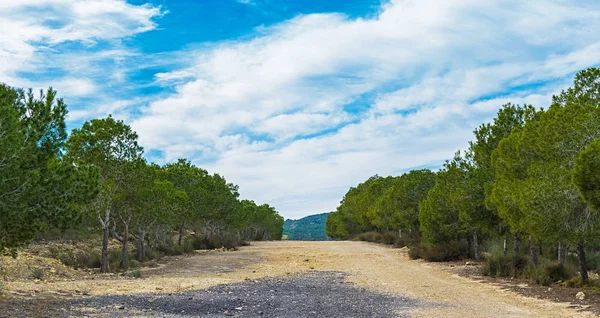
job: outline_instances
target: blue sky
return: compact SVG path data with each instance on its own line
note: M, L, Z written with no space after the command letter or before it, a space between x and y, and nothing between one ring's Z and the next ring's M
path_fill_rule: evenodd
M240 185L242 197L272 204L288 219L335 209L348 188L374 175L400 174L416 167L439 167L442 162L467 145L476 126L490 120L501 105L508 102L547 107L552 95L569 86L576 71L600 64L600 4L596 1L530 0L458 0L454 1L414 0L329 0L199 0L25 0L0 2L0 80L14 86L40 88L54 86L69 106L69 128L78 127L83 121L112 114L128 123L137 131L148 158L161 164L183 157Z

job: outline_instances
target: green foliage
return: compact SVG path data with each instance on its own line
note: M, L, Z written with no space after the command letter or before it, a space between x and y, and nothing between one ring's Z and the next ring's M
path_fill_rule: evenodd
M322 213L320 214L312 215L296 220L286 219L283 225L283 235L288 235L288 240L317 240L322 241L327 240L326 229L326 220L329 213Z
M141 270L138 268L131 271L130 276L137 279L141 278L142 276Z
M419 210L420 229L426 241L430 243L439 244L453 240L457 240L465 234L465 230L463 223L459 217L460 209L456 198L460 195L460 187L466 178L466 174L462 160L458 153L452 161L446 162L443 169L436 174L436 180L435 185L429 192L426 199L421 204Z
M409 259L423 259L432 262L439 262L459 260L466 258L467 251L467 247L462 241L456 240L438 244L422 243L411 245L409 249Z
M590 207L596 211L600 210L600 139L596 139L587 146L578 156L575 161L575 165L573 175L573 181L583 199L587 202Z
M513 254L505 256L503 253L494 253L485 260L481 269L483 275L494 277L521 277L529 265L529 260L526 256L519 254Z
M48 251L51 257L60 260L64 265L72 267L75 269L84 268L100 268L101 262L101 256L99 252L95 250L64 249L56 246L49 246Z
M42 268L34 268L33 270L32 268L31 274L32 278L40 280L43 280L45 275L45 270Z
M63 229L69 227L80 215L80 205L90 200L95 194L95 170L84 167L75 167L62 160L61 156L66 138L65 126L66 106L61 99L56 99L56 92L50 88L45 92L41 91L37 99L31 90L27 92L0 84L0 251L18 247L28 242L40 231L54 227Z

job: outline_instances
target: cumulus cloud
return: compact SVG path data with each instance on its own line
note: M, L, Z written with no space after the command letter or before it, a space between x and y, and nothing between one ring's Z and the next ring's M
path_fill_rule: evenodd
M124 82L122 61L136 54L134 50L124 47L120 40L156 28L154 19L164 14L159 7L147 5L132 5L123 0L21 0L19 1L0 1L0 79L11 85L22 87L44 88L52 85L63 97L72 102L84 97L99 96L100 103L118 103L117 99L109 97L106 91L107 82ZM97 113L92 110L77 109L73 118L86 114Z
M438 166L458 149L465 148L474 128L492 118L497 109L505 102L529 103L544 107L552 94L567 84L569 78L576 70L600 63L599 40L594 31L600 27L600 6L595 2L533 1L394 1L383 3L376 17L351 19L341 14L319 14L303 15L271 27L260 27L254 39L224 42L188 52L196 58L188 67L157 76L158 81L175 81L176 92L167 98L153 102L133 124L145 146L162 150L166 161L185 156L206 167L222 173L240 185L244 196L272 203L289 218L334 209L348 187L374 174L398 174L413 167Z
M257 27L252 36L213 43L202 43L177 52L164 52L151 57L122 40L159 27L164 10L150 5L134 5L122 0L25 0L0 2L0 78L12 85L37 88L53 85L69 103L93 95L87 107L70 108L69 121L76 122L110 113L129 122L139 134L142 145L162 163L185 156L208 170L224 174L230 181L240 185L242 196L275 205L287 218L334 209L348 188L374 174L398 174L415 167L438 167L457 150L465 148L474 128L491 119L502 104L509 102L547 106L552 94L569 85L573 72L600 63L600 41L596 31L600 26L600 5L595 1L534 0L530 1L470 0L445 1L429 0L393 0L382 3L377 14L362 19L334 13L301 15L275 25ZM131 72L156 66L158 70L143 85L131 79ZM157 95L135 93L140 84L163 92Z

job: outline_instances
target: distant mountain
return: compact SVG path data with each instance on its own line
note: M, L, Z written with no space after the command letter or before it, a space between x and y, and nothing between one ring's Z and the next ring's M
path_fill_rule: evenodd
M307 216L297 220L286 219L284 223L283 228L283 235L287 235L289 240L311 240L316 241L323 240L327 240L325 228L327 215L331 213L331 212Z

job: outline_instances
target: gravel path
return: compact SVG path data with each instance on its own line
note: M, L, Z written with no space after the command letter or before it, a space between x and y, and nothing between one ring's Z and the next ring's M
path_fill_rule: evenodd
M401 316L422 317L533 317L598 317L578 303L561 303L527 297L498 285L459 276L440 264L409 260L406 251L368 243L343 241L315 242L281 241L277 242L255 242L234 252L205 252L165 259L160 268L142 270L142 279L99 275L86 279L41 282L25 281L12 281L4 284L12 300L0 301L0 317L55 317L76 316L121 317L125 316L148 317L188 317L192 316L225 317L225 312L240 317L385 317ZM93 297L83 297L84 293Z
M254 281L220 285L202 290L168 294L148 294L109 296L99 296L58 303L54 303L53 307L68 309L64 311L46 312L42 316L53 317L85 316L96 317L223 317L231 316L240 317L366 317L407 317L406 311L412 308L425 306L425 303L402 297L371 292L363 288L353 286L345 281L346 274L339 272L311 271L304 274L277 278L267 278Z

